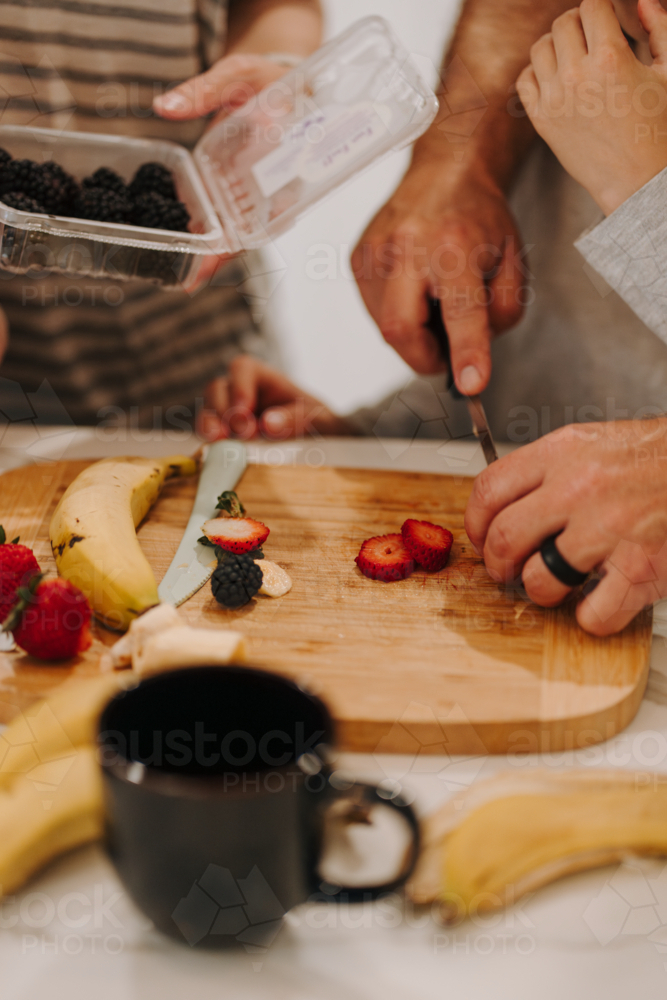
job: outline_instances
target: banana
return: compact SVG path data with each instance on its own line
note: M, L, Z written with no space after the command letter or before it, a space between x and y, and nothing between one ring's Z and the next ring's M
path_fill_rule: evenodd
M568 874L620 861L629 855L667 855L667 788L644 773L588 771L500 776L475 786L453 799L424 824L424 851L407 890L414 902L425 903L439 898L449 919L503 907L543 885Z
M47 770L69 759L81 745L91 745L95 742L97 720L103 706L118 691L137 683L138 677L130 671L122 671L91 678L79 678L65 683L48 698L32 704L9 724L0 735L0 794L26 775L32 780L48 781Z
M55 510L50 525L50 539L59 574L80 588L87 595L97 619L111 628L124 632L140 613L159 602L155 576L138 542L136 528L154 503L166 479L177 476L194 474L198 471L197 460L183 456L173 456L162 459L131 457L105 459L88 466L68 487Z
M18 778L9 790L0 792L0 895L13 893L34 873L55 857L72 848L101 838L104 818L101 778L93 747L81 747L74 754L52 794L51 800L47 803L38 783L25 776Z

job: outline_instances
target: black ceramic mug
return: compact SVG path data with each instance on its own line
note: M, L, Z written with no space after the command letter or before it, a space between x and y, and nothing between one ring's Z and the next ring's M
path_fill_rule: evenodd
M342 780L329 764L335 739L331 716L322 701L283 677L256 669L234 666L189 668L153 676L114 696L100 717L98 738L107 812L107 843L109 854L130 896L160 930L192 945L223 946L236 942L250 947L270 944L288 910L323 890L331 900L362 901L396 889L411 873L418 854L420 829L410 805L374 786ZM318 870L327 818L335 804L340 811L342 797L351 799L354 813L363 820L372 806L381 805L398 811L411 829L411 846L396 877L384 885L347 887L324 883Z

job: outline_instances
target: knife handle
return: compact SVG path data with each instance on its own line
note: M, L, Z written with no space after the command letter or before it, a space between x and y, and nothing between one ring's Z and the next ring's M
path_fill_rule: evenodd
M427 329L433 334L439 347L441 355L448 367L447 388L454 399L461 399L465 398L455 385L452 369L449 339L442 317L441 304L438 298L428 297L429 314L426 324Z

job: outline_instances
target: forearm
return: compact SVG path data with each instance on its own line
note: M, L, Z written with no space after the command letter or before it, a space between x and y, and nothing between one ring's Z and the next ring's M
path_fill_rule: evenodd
M229 7L228 40L227 53L254 53L285 52L306 57L321 44L322 16L319 0L231 0Z
M512 90L516 78L529 61L531 46L539 37L550 30L553 20L566 10L576 5L570 0L508 0L501 4L496 0L467 0L445 58L443 78L439 90L440 110L433 124L415 145L412 164L416 167L445 159L453 166L458 164L462 173L477 169L505 191L517 166L536 134Z

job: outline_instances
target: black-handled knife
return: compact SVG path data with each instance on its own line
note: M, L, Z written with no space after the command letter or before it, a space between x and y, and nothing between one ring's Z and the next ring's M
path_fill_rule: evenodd
M479 395L464 395L457 388L455 384L452 370L449 339L442 317L441 304L437 298L428 298L429 314L426 326L436 339L442 356L448 367L448 376L447 387L454 399L464 399L466 403L471 419L474 433L481 445L487 466L498 459L498 454L488 424L483 404Z

